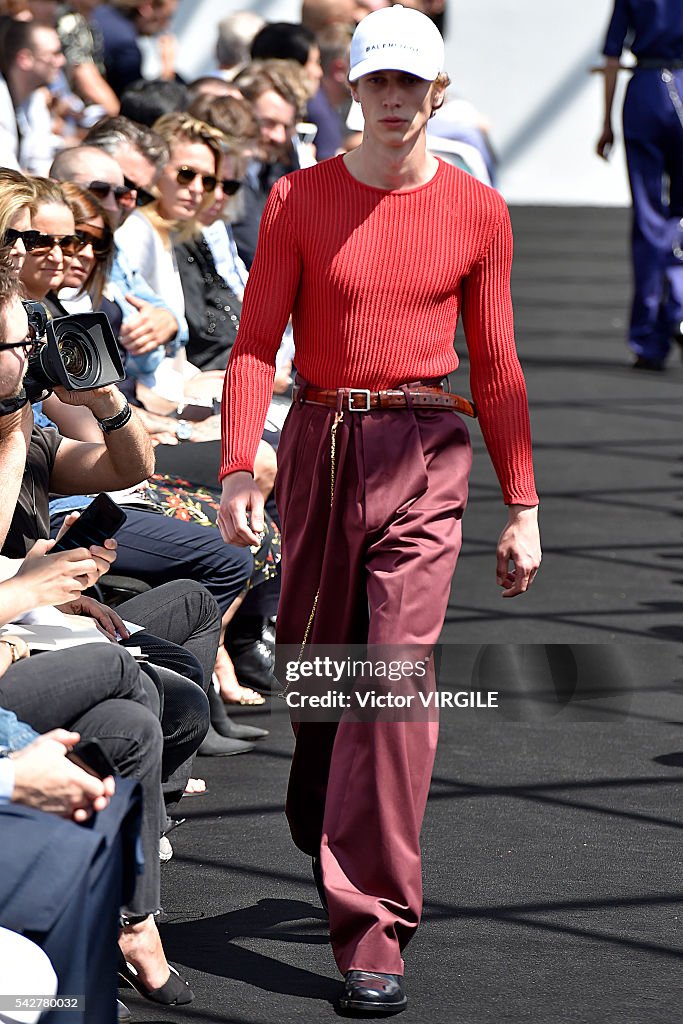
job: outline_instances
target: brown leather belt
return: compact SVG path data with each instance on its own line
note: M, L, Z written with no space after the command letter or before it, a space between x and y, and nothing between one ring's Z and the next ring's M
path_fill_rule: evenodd
M477 417L476 409L472 402L465 398L445 391L439 386L416 385L402 389L374 391L358 388L324 389L306 385L294 385L293 398L295 402L320 405L351 412L367 412L375 410L404 410L412 408L442 408L454 410L470 417Z

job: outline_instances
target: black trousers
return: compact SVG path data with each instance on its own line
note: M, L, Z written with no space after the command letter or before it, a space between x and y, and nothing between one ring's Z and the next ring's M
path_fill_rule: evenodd
M159 837L162 826L161 769L163 739L155 687L144 680L132 656L114 644L93 644L37 655L11 665L0 679L0 705L15 712L18 718L42 733L61 727L79 732L85 738L97 738L109 756L118 774L137 781L142 788L143 808L140 836L145 865L144 872L139 875L130 902L124 909L127 914L136 916L154 912L160 908Z

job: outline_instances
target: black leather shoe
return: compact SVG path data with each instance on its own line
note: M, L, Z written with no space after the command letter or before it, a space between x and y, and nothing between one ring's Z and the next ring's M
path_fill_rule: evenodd
M278 692L282 689L274 674L274 655L266 643L260 639L251 641L248 645L238 650L231 646L227 648L230 655L237 678L242 685L250 687L260 693L267 695Z
M329 915L327 900L323 882L320 858L315 856L311 860L312 871L313 877L321 905L325 913Z
M351 970L345 976L344 990L339 999L339 1010L354 1013L366 1013L376 1015L389 1015L401 1012L407 1007L407 998L403 986L403 979L401 975Z

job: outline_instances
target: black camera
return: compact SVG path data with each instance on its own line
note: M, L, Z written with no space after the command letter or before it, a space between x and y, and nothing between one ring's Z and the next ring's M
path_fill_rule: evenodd
M49 320L44 307L40 302L23 301L32 337L37 340L46 335L46 342L33 350L29 358L24 387L30 403L45 397L59 384L69 391L89 390L120 382L125 376L118 346L105 313L74 314Z

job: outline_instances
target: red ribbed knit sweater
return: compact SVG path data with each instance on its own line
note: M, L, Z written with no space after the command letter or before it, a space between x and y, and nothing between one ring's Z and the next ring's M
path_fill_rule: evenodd
M281 178L272 190L263 215L256 254L245 293L241 323L228 368L223 403L224 426L221 477L238 470L251 471L272 390L275 354L291 311L298 371L310 384L323 388L356 387L378 390L417 380L443 377L459 365L453 346L458 316L462 314L470 360L470 387L478 410L480 426L507 503L536 504L525 384L515 349L509 280L512 255L512 237L507 207L498 193L460 170L440 161L435 177L421 187L390 192L358 183L338 157Z

